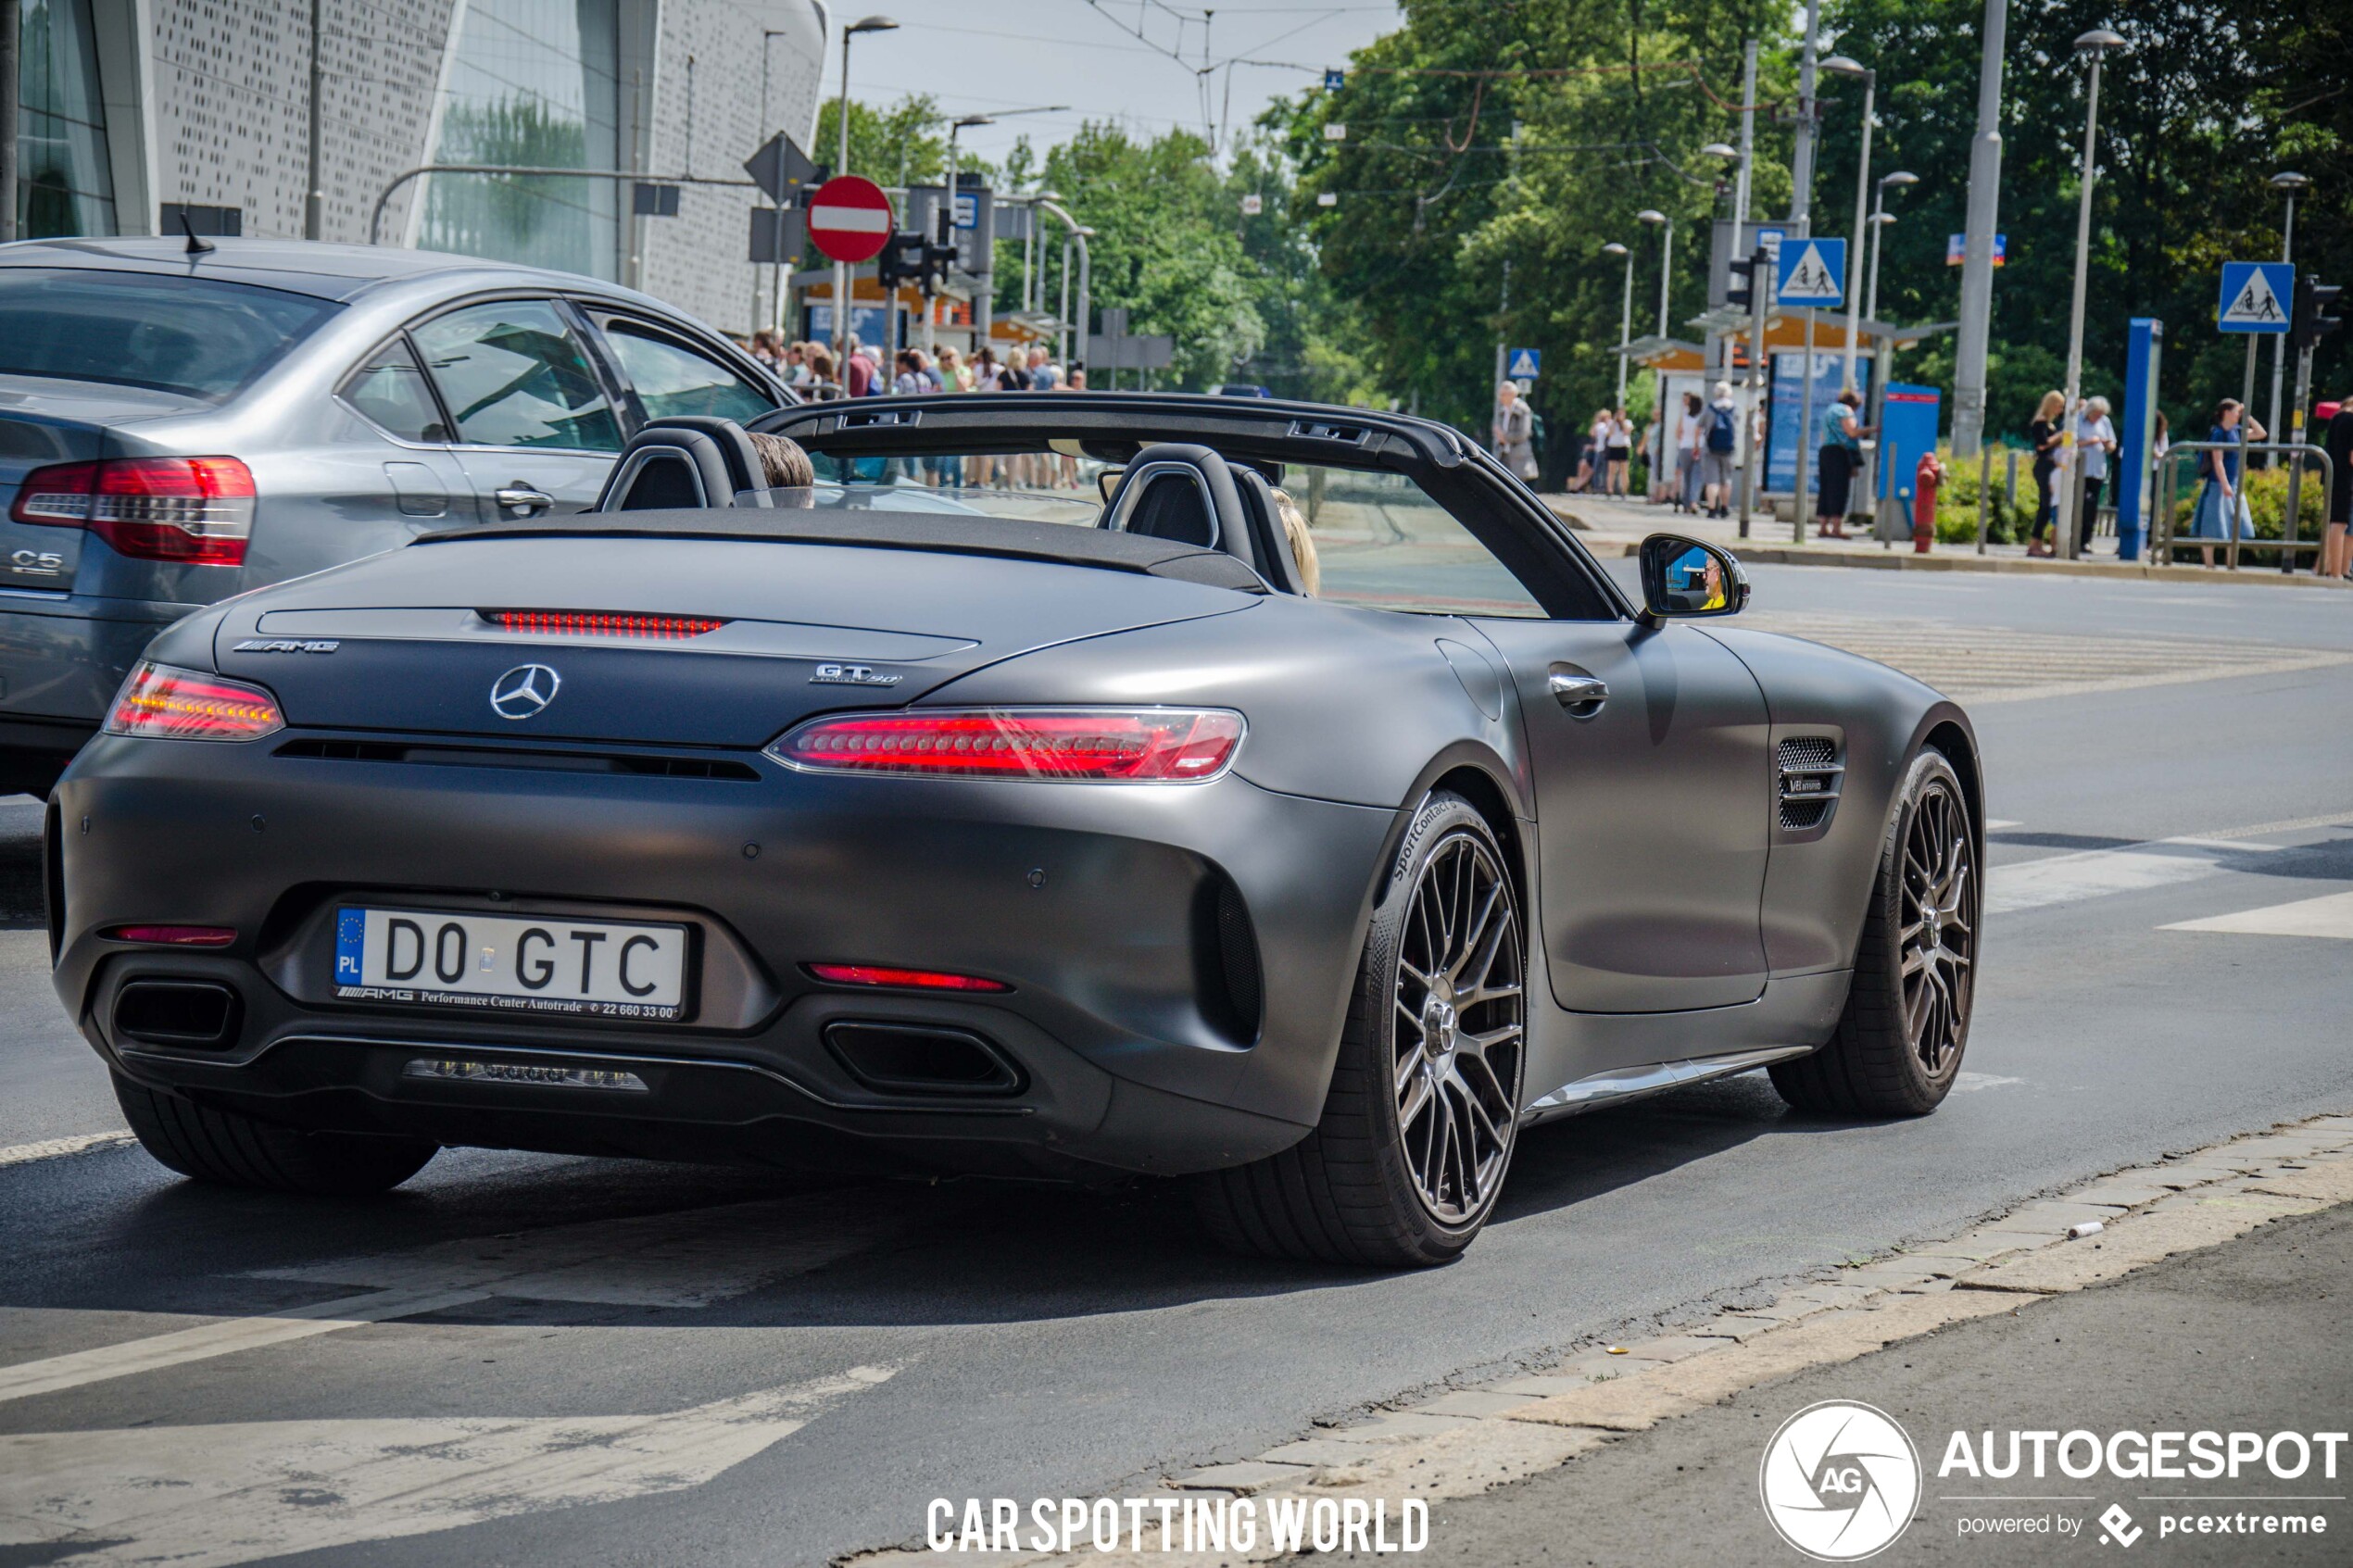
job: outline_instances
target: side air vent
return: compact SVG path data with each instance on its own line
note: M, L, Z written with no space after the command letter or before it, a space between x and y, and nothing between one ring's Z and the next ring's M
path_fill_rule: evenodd
M1779 825L1786 834L1809 834L1825 828L1842 789L1843 768L1837 760L1837 743L1831 736L1797 736L1781 740L1777 752Z
M1254 1043L1262 1027L1263 981L1258 947L1248 909L1237 886L1221 872L1213 871L1199 891L1195 904L1196 983L1203 1014L1218 1033L1235 1044L1246 1047Z

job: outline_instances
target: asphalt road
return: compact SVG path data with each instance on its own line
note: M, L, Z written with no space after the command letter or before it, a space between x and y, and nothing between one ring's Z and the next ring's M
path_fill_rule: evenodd
M1757 619L1901 633L1962 684L2009 642L2039 638L2045 696L2026 677L1976 709L1998 827L1979 1011L1961 1091L1925 1121L1837 1126L1792 1114L1755 1075L1537 1129L1523 1141L1501 1215L1466 1260L1438 1273L1381 1276L1230 1260L1207 1248L1168 1192L1146 1184L1096 1194L1005 1184L829 1187L761 1175L480 1151L447 1152L393 1198L359 1209L193 1188L124 1146L0 1168L0 1563L127 1562L168 1547L191 1564L291 1554L323 1565L568 1561L799 1564L917 1537L931 1498L1116 1495L1167 1472L1257 1452L1331 1416L1768 1293L1772 1283L1967 1222L2062 1183L2300 1114L2353 1109L2345 1033L2353 922L2337 906L2250 923L2341 931L2335 938L2159 928L2353 891L2353 596L2322 591L1758 569ZM46 989L29 806L0 806L0 1147L120 1128L101 1073ZM2066 666L2132 649L2086 690ZM335 1302L311 1321L251 1321Z

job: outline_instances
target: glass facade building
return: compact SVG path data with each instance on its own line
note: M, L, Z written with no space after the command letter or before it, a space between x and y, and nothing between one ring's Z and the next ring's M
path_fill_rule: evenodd
M622 167L619 0L469 0L440 105L433 162L610 169ZM431 178L418 239L419 245L609 278L618 276L622 244L618 181L442 173Z
M18 233L24 238L117 232L117 225L91 0L23 0L20 26L21 107L19 132Z

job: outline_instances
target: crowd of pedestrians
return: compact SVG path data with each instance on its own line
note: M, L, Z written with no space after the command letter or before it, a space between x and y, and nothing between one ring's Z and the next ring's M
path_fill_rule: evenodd
M1086 390L1084 369L1065 370L1041 346L1010 350L1000 358L994 345L985 345L968 359L952 345L940 347L935 355L916 347L902 348L886 372L882 355L851 333L838 360L830 345L821 342L787 341L771 328L753 333L749 351L808 400L818 401L880 395L938 393Z

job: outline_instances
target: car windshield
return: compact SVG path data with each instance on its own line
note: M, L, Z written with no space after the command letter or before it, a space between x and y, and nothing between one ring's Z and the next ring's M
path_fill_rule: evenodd
M1263 467L1274 501L1298 520L1297 534L1284 527L1297 581L1315 598L1365 608L1410 613L1542 618L1541 604L1464 523L1406 476L1388 471L1288 463ZM944 453L868 458L809 452L817 483L814 488L770 492L774 505L819 509L956 513L1090 527L1102 525L1124 468L1091 457L1035 449L998 454Z
M0 267L0 373L134 386L220 401L240 389L339 307L334 303L287 292L208 279L113 270Z

